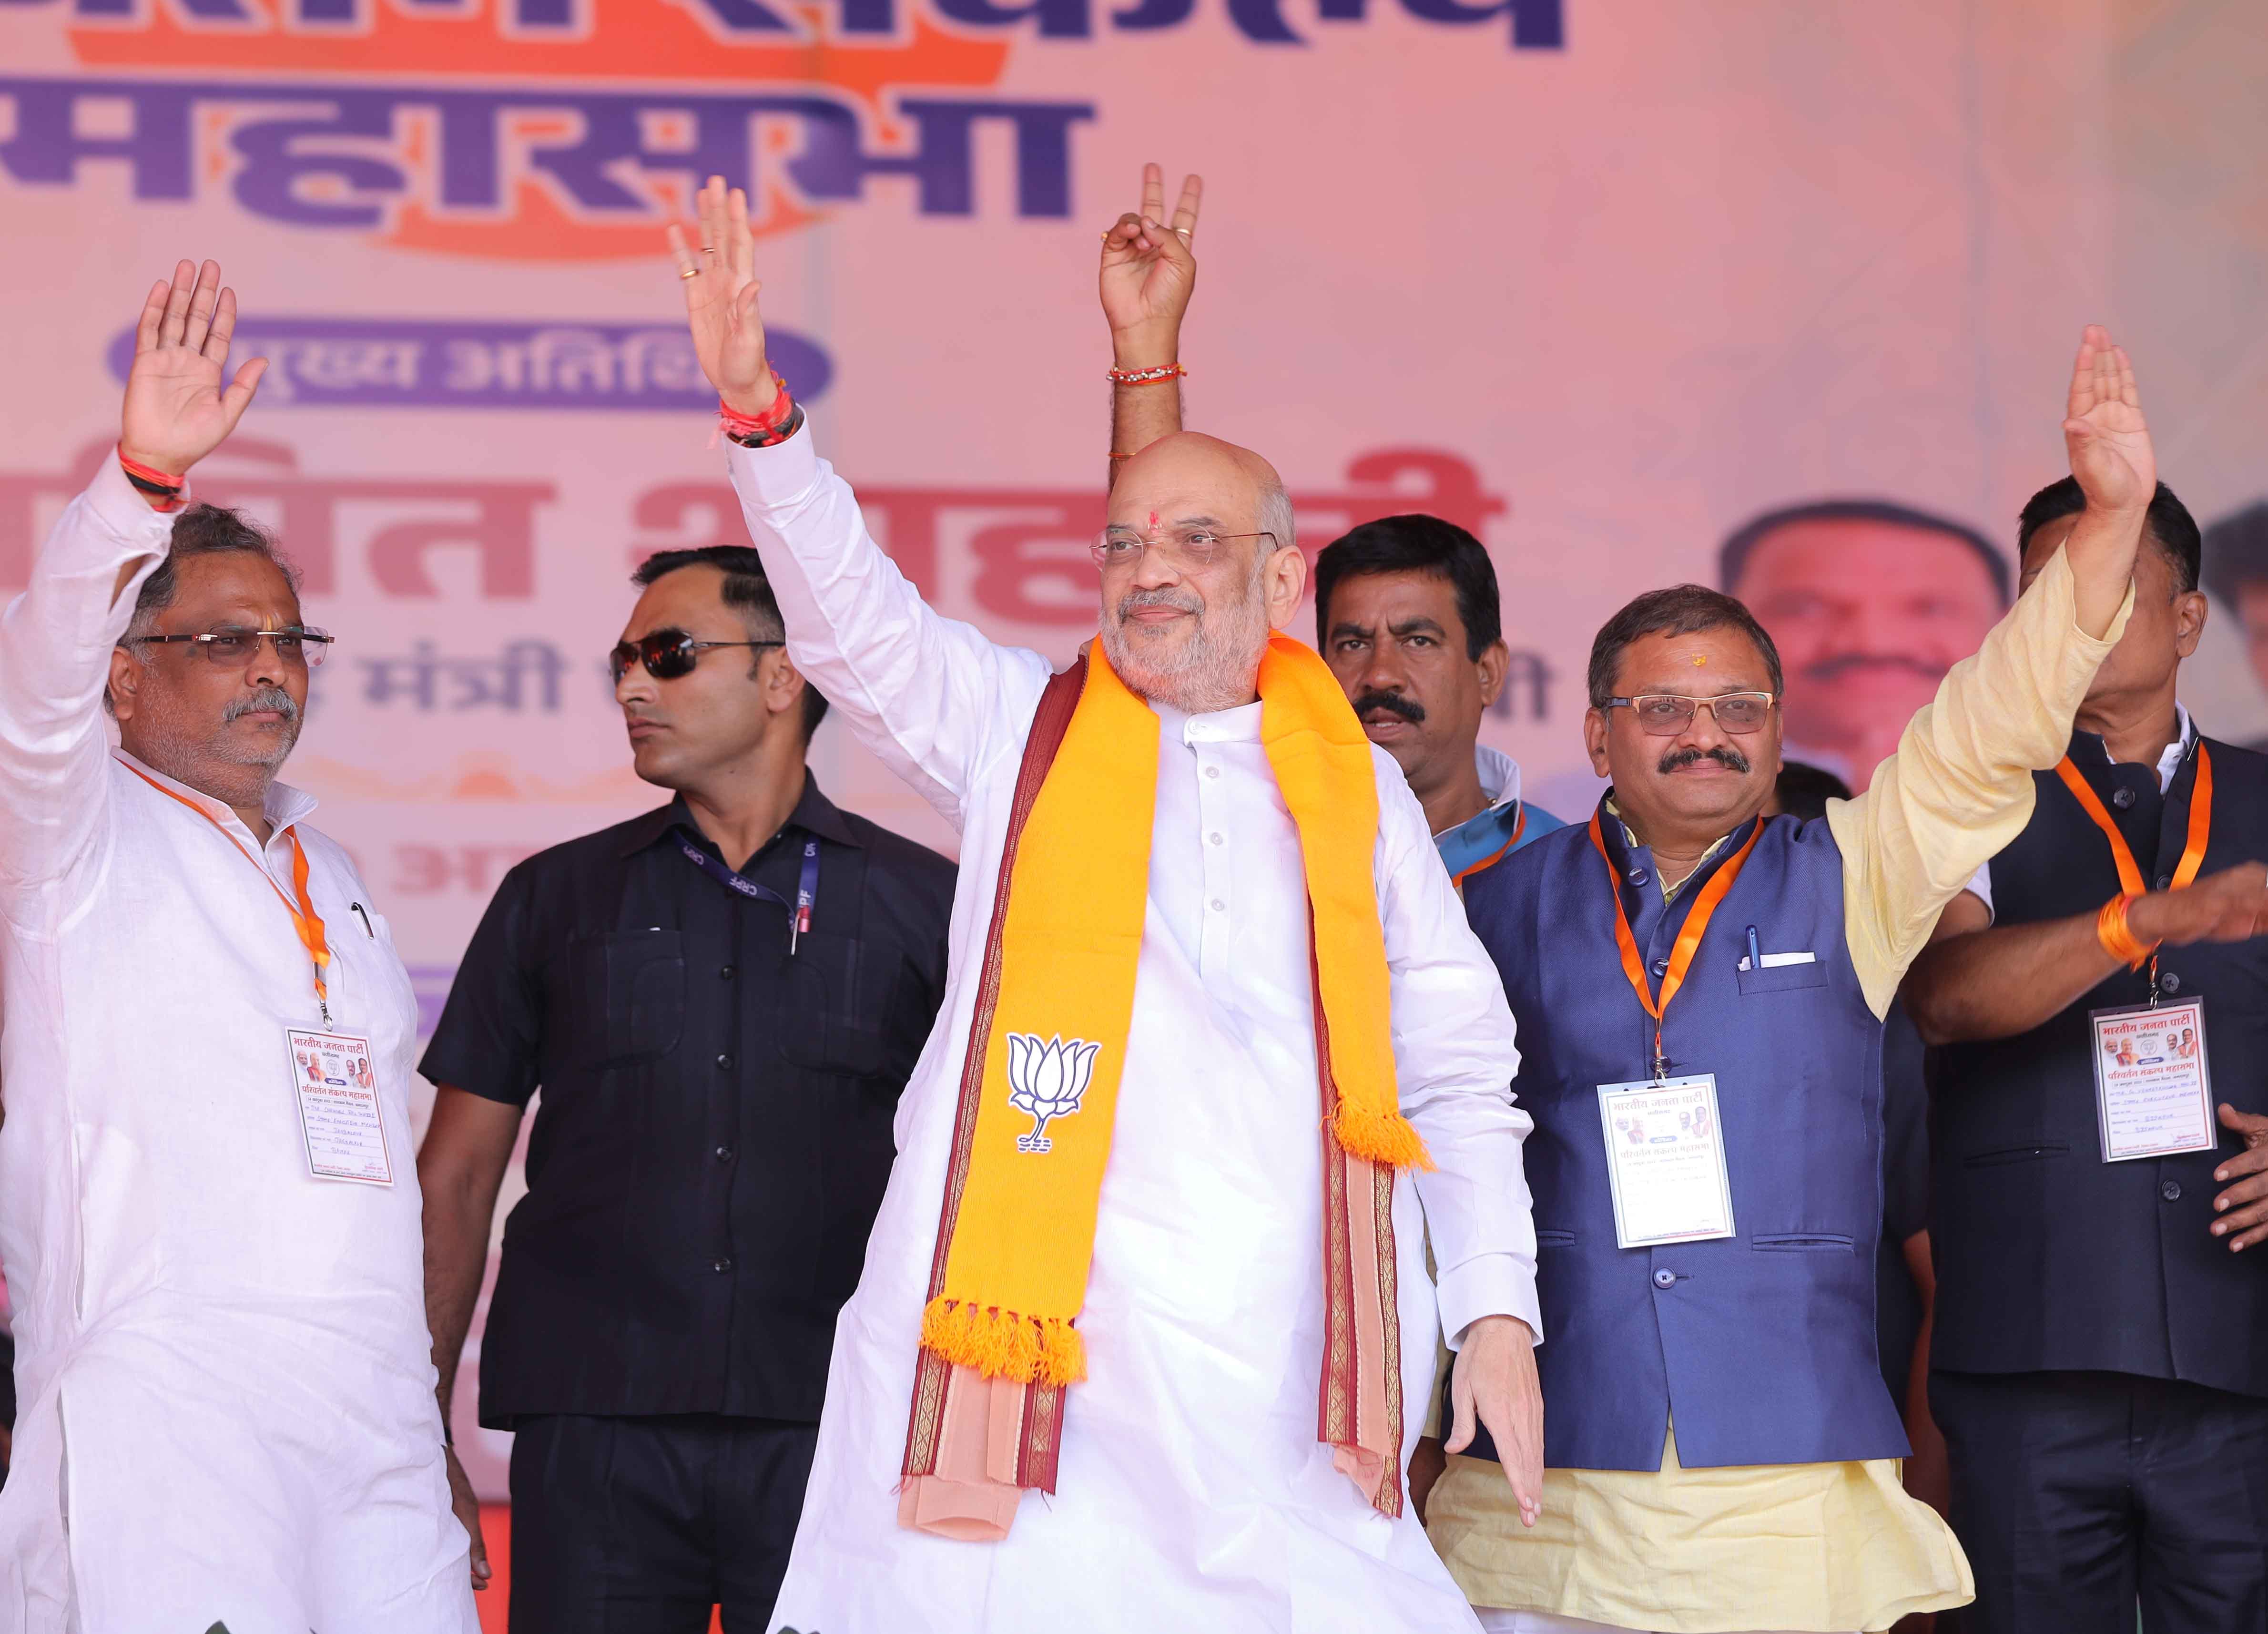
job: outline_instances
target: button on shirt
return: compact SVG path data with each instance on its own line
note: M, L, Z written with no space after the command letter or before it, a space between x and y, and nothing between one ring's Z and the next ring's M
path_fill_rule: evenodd
M510 1216L481 1357L481 1418L496 1428L533 1413L634 1415L703 1412L816 1421L837 1309L854 1286L894 1155L892 1119L942 997L954 872L947 859L833 806L810 779L784 828L739 872L788 903L796 900L806 836L820 842L813 924L789 953L789 907L739 894L685 856L687 840L723 863L681 802L533 857L505 877L469 947L422 1069L432 1081L520 1106L541 1088L526 1164L529 1190Z

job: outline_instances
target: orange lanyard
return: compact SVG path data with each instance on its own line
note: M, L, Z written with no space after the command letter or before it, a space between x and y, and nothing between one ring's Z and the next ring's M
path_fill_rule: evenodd
M261 863L202 806L129 765L129 769L159 791L193 811L219 830L258 871L284 906L313 965L313 984L325 1027L334 1025L328 1009L326 974L331 958L324 924L313 904L308 885L310 866L296 829L286 830L293 851L293 883L298 899L296 905Z
M2109 842L2123 889L2127 895L2141 895L2147 888L2132 850L2091 786L2066 754L2056 768L2060 777ZM2171 880L2171 888L2184 888L2194 882L2203 861L2210 830L2213 784L2209 754L2201 740L2197 747L2197 769L2189 815L2185 849Z
M1616 916L1616 936L1624 973L1646 1014L1654 1020L1653 1071L1657 1082L1666 1076L1661 1023L1668 1006L1681 989L1712 915L1731 887L1761 835L1765 821L1757 818L1749 838L1711 878L1690 907L1668 960L1658 1003L1653 994L1620 894L1620 880L1604 843L1599 814L1594 809L1589 823L1589 839L1606 865Z
M2066 754L2056 769L2059 777L2109 842L2123 892L2130 897L2142 894L2147 888L2132 850L2093 789ZM2202 865L2209 839L2213 790L2210 757L2205 744L2199 740L2183 852L2169 882L2172 889L2186 888L2195 881ZM2150 961L2151 1003L2156 1004L2159 995L2156 953L2154 949Z

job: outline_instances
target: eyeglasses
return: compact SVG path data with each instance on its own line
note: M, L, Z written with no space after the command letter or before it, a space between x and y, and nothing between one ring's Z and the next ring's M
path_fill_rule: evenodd
M1767 722L1776 696L1769 692L1743 692L1703 699L1676 695L1645 695L1606 699L1605 705L1608 710L1619 706L1631 708L1643 732L1658 737L1677 736L1690 725L1699 708L1707 708L1716 726L1727 733L1746 735L1761 730Z
M634 661L642 663L652 678L665 681L681 678L693 672L701 653L710 649L729 647L760 649L784 646L784 640L755 640L733 642L698 640L681 629L665 629L650 633L635 642L625 641L615 645L609 656L611 678L619 684Z
M1156 548L1172 566L1185 570L1201 570L1219 560L1230 543L1245 539L1276 539L1272 532L1225 534L1208 527L1191 526L1176 528L1163 535L1145 535L1131 527L1116 526L1107 529L1093 541L1088 548L1095 563L1106 571L1138 563L1146 549Z
M272 642L279 660L289 667L320 667L335 637L320 629L293 626L276 630L230 625L201 633L146 636L129 638L122 645L189 644L193 653L222 669L247 668L258 658L263 641Z

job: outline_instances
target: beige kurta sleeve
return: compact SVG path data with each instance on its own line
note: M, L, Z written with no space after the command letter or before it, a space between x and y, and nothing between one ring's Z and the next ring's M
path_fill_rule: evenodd
M2060 548L1977 651L1949 671L1933 702L1917 713L1865 793L1848 802L1830 801L1826 816L1843 856L1846 934L1851 954L1869 1005L1878 1016L1887 1012L1907 967L1926 941L1940 910L1984 863L2012 843L2030 821L2035 797L2032 772L2053 768L2067 749L2074 716L2099 666L2123 633L2134 602L2132 586L2104 638L2091 638L2075 624L2075 578Z

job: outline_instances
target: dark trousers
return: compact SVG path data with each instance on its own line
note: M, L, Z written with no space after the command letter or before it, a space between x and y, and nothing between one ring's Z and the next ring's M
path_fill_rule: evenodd
M2134 1634L2138 1603L2144 1634L2268 1634L2268 1401L2131 1374L2075 1372L1990 1374L1934 1372L1930 1402L1950 1450L1953 1525L1976 1574L1977 1601L1958 1616L1963 1634Z
M511 1634L705 1634L717 1605L728 1634L764 1634L784 1571L807 1483L816 1438L816 1425L708 1416L642 1417L541 1416L519 1420L512 1452Z

